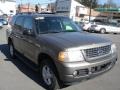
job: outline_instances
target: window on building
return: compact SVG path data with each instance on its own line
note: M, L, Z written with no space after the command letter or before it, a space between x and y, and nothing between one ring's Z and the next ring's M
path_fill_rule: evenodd
M14 13L14 11L12 10L10 10L10 13Z

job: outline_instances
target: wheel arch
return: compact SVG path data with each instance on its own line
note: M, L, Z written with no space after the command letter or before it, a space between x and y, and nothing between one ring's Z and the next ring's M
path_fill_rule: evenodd
M55 68L54 69L56 73L55 73L60 81L60 78L58 70L53 58L49 55L45 53L40 53L38 57L38 63L40 67L41 62L45 59L49 60L47 61L50 62Z
M106 28L102 27L101 29L100 27L100 32L103 33L102 31L104 31L105 34L107 31L106 32Z
M100 31L104 29L106 32L106 28L102 27L101 29L100 27Z

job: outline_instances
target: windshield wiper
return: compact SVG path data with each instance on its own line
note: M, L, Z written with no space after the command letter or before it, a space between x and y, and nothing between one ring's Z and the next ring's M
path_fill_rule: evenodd
M64 32L77 32L77 30L63 30L65 31L61 31Z
M63 31L50 31L48 32L40 32L40 34L44 34L53 33L59 33Z
M60 33L62 31L51 31L48 33Z
M51 33L55 33L68 32L79 32L76 30L64 30L62 31L52 31L44 32L40 32L40 34L46 34Z

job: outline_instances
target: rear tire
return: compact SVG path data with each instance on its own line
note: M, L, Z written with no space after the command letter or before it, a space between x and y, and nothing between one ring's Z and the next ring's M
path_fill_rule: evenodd
M57 76L54 65L47 59L46 59L42 60L42 61L40 65L40 69L39 73L43 83L44 83L46 89L49 90L55 90L60 88L59 82Z

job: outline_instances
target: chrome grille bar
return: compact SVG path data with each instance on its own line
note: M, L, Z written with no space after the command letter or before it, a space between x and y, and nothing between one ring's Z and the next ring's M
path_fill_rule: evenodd
M104 46L95 48L85 49L84 51L87 58L92 58L105 55L110 53L111 49L111 45L106 45L108 46Z

